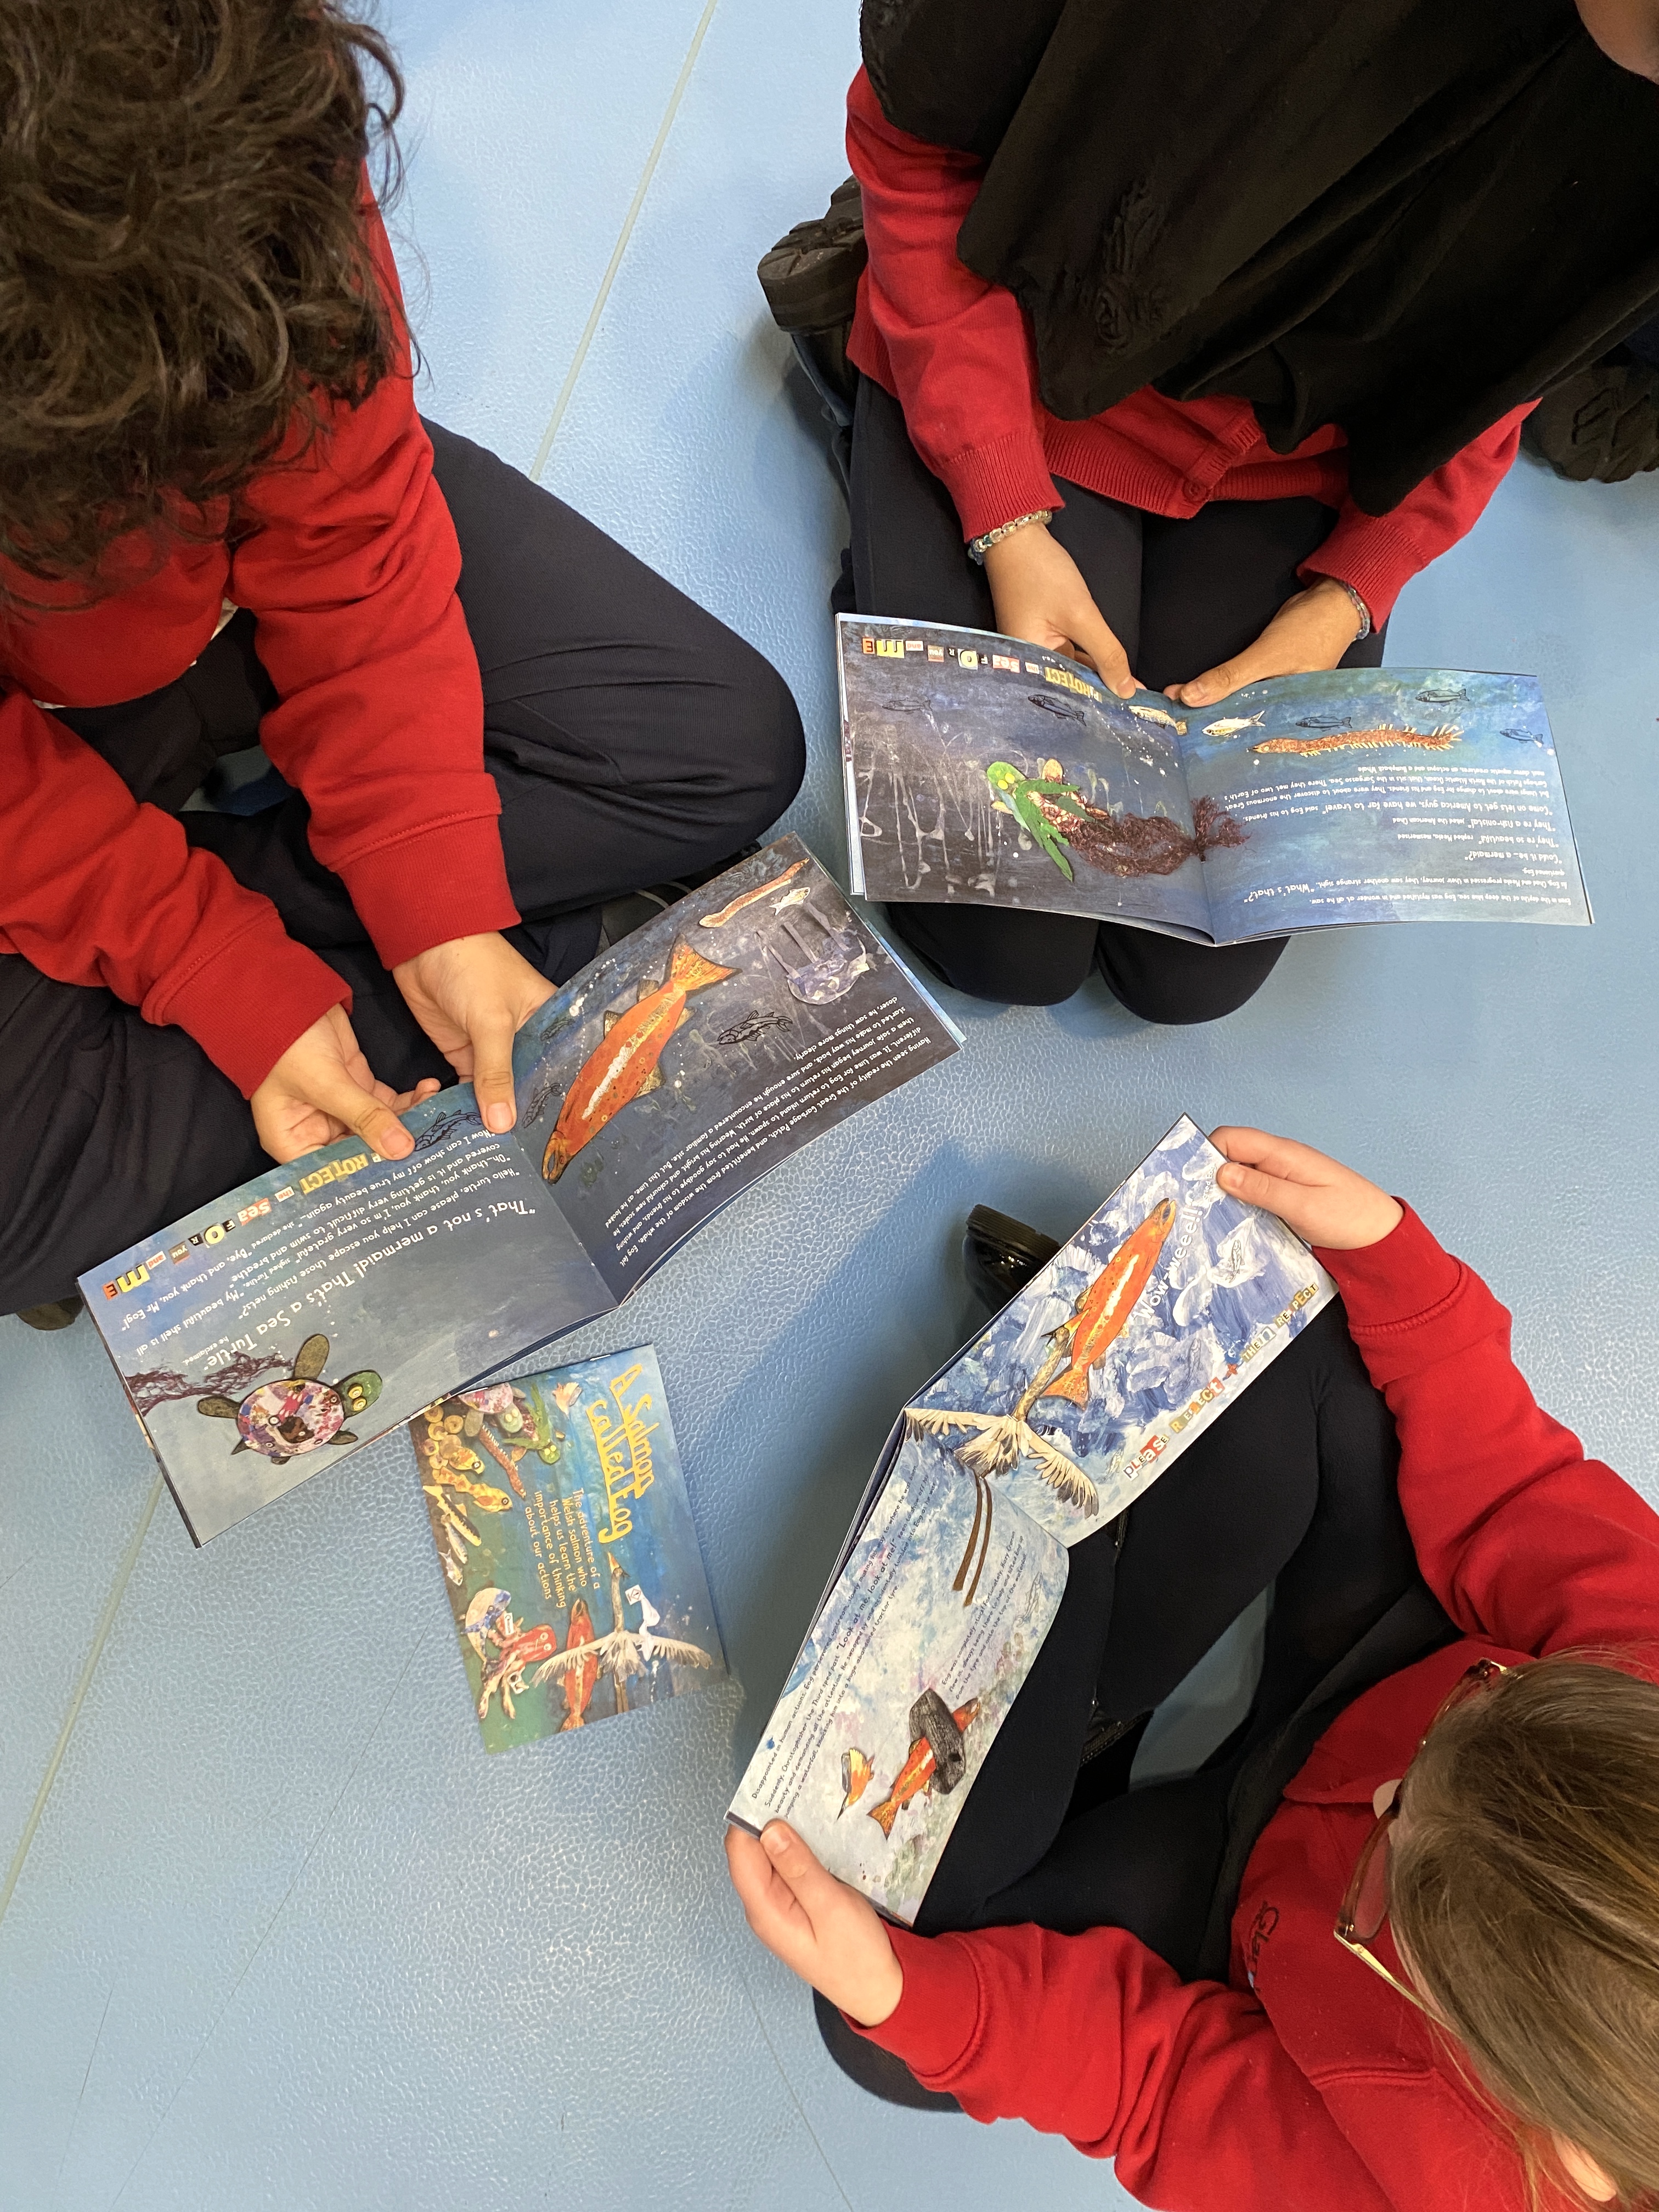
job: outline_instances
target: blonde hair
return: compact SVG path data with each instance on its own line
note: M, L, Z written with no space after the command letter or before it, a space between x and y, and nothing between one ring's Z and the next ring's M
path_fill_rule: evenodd
M1625 1671L1611 1655L1570 1654L1521 1667L1444 1717L1413 1762L1389 1856L1391 1924L1425 1996L1466 2053L1480 2084L1514 2121L1534 2194L1544 2171L1571 2201L1587 2202L1562 2172L1547 2139L1559 2133L1601 2166L1632 2212L1659 2203L1659 1686Z

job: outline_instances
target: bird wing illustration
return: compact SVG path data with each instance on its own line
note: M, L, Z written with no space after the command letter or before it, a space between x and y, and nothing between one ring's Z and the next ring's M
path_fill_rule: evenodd
M711 1655L688 1642L656 1637L653 1639L654 1652L665 1655L671 1661L681 1665L707 1668L714 1664Z
M958 1429L982 1431L995 1425L1006 1417L967 1410L913 1407L904 1408L904 1417L912 1428L919 1431L942 1433Z
M1020 1442L1025 1452L1035 1462L1039 1474L1066 1503L1080 1507L1087 1516L1098 1511L1098 1492L1091 1479L1063 1452L1027 1425L1023 1424Z
M530 1678L533 1686L549 1680L559 1677L592 1657L596 1657L602 1668L606 1662L606 1647L617 1640L614 1632L605 1638L584 1641L555 1654L539 1664Z

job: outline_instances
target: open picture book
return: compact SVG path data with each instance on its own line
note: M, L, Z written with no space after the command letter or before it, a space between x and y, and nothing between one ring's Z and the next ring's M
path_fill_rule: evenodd
M1056 1614L1066 1583L1068 1547L1106 1527L1163 1473L1336 1294L1333 1279L1283 1223L1223 1193L1215 1178L1223 1158L1185 1116L1026 1288L904 1408L878 1462L799 1652L727 1814L728 1820L757 1833L773 1818L787 1820L828 1868L897 1922L913 1923L968 1793Z
M655 1352L648 1346L448 1394L410 1422L410 1438L439 1562L446 1578L470 1695L489 1752L576 1729L723 1680L726 1668Z
M469 1085L445 1089L402 1116L416 1149L395 1162L348 1138L255 1177L80 1278L80 1287L193 1539L201 1543L428 1405L614 1307L703 1221L812 1139L957 1050L961 1034L853 910L804 845L787 836L682 899L562 985L519 1031L513 1058L519 1122L503 1137L484 1130Z
M1257 682L1209 709L1186 709L1152 692L1121 700L1072 658L986 632L842 616L837 629L852 888L874 899L1007 906L1117 921L1216 945L1362 921L1482 921L1587 925L1591 920L1542 696L1533 677L1417 669L1343 670Z

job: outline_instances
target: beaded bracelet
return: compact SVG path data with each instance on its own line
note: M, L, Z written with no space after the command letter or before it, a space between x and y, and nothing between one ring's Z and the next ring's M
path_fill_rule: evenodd
M1356 643L1368 637L1372 632L1373 625L1369 607L1361 594L1351 585L1340 579L1333 578L1347 594L1359 617L1360 627L1354 640Z
M987 550L1030 523L1048 523L1053 520L1053 509L1039 509L1019 516L969 540L966 548L969 556L975 563L982 566Z

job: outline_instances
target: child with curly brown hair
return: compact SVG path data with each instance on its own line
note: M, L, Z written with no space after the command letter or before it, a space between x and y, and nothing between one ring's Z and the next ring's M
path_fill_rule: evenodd
M489 1127L512 1126L511 1045L517 1025L597 947L605 901L714 867L773 821L797 790L805 755L793 700L762 657L578 515L479 447L417 416L399 284L366 165L394 179L399 76L384 39L333 0L0 0L0 805L9 839L0 883L0 1308L52 1326L73 1317L76 1273L251 1175L349 1129L389 1156L410 1148L397 1111L455 1075L472 1079ZM222 759L259 744L274 764L260 811L216 811L198 797Z

